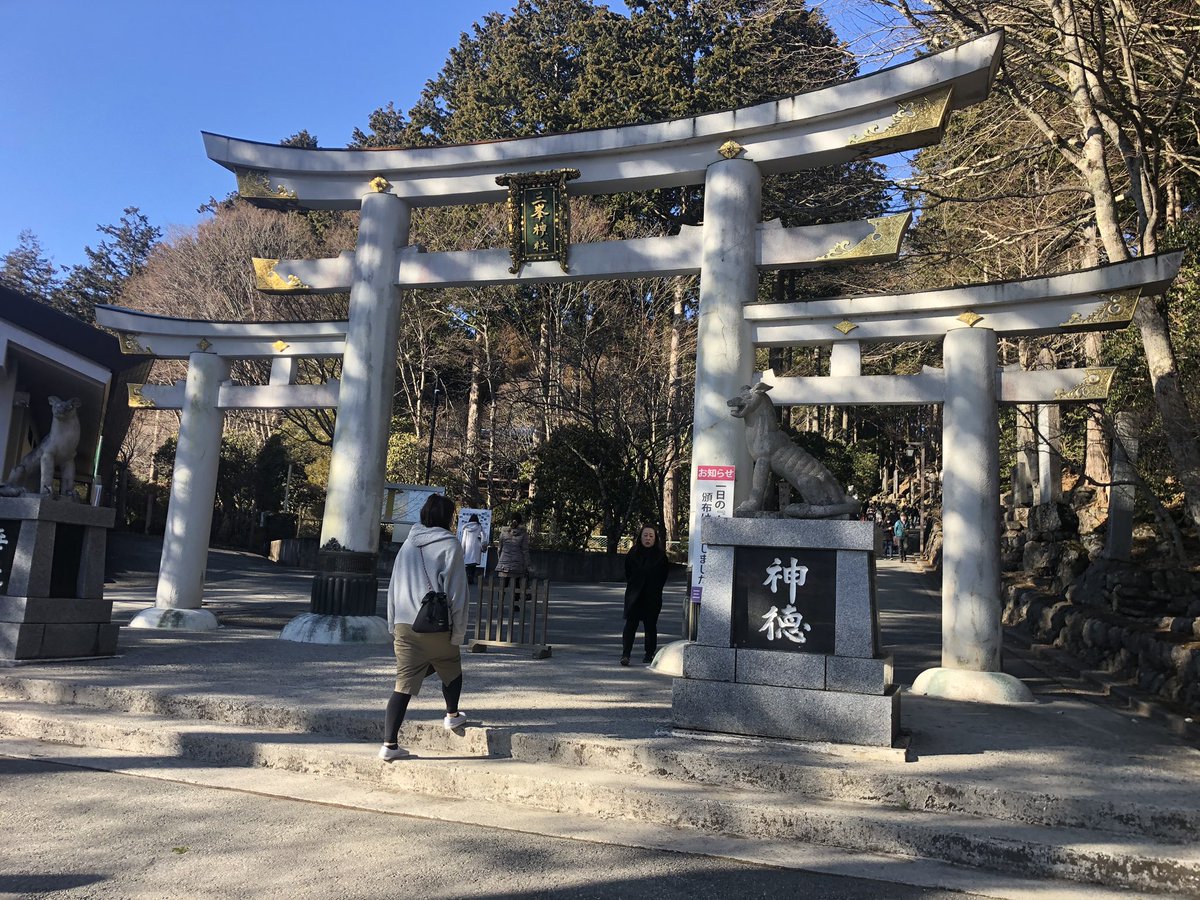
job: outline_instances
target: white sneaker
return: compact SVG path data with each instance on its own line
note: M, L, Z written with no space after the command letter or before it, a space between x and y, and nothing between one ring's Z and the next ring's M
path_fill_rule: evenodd
M443 720L444 729L453 730L461 727L465 725L467 721L467 716L461 711L454 715L447 714Z
M390 747L385 744L381 746L378 755L382 760L389 761L409 756L408 751L400 747Z

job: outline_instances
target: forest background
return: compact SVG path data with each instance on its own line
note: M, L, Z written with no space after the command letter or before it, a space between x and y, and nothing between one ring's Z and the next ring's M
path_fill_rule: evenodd
M1186 250L1184 269L1168 296L1142 298L1133 328L1109 335L1001 342L999 363L1032 367L1043 348L1065 365L1117 365L1118 374L1109 403L1064 413L1063 453L1074 484L1104 505L1114 413L1131 411L1140 427L1139 498L1162 550L1184 562L1195 554L1200 523L1200 447L1196 430L1200 220L1195 206L1200 168L1200 10L1189 0L1010 0L1005 3L877 0L855 4L854 34L837 35L821 9L783 0L629 0L624 15L583 0L522 1L510 11L490 14L463 35L411 110L379 107L353 135L353 147L414 146L489 140L690 116L814 89L1003 27L1005 59L990 100L953 116L942 144L913 154L766 179L763 214L790 226L850 220L910 209L918 214L899 263L763 274L759 300L802 300L838 294L912 290L1063 272L1175 248ZM609 552L643 520L663 522L670 541L685 540L695 341L696 278L407 292L403 302L387 480L443 485L460 504L526 513L537 521L542 546L579 549L598 537ZM201 319L276 320L344 318L347 296L267 296L256 291L249 258L313 258L354 249L354 213L267 211L231 196L206 200L200 226L168 235L132 206L76 267L56 268L30 231L3 257L0 280L89 322L97 302ZM227 414L213 540L249 548L262 539L261 512L293 512L311 532L320 518L334 422L332 410ZM930 476L939 470L938 409L877 407L850 409L792 408L784 424L865 501L880 494L883 474L915 471L913 448L925 448ZM177 425L173 413L146 411L135 417L110 484L126 528L161 530ZM703 190L699 187L572 200L572 241L583 242L672 233L701 221ZM502 207L419 209L411 240L433 251L506 245ZM865 347L864 373L904 375L941 362L936 344ZM819 351L763 351L759 366L789 374L823 374L829 362ZM1029 409L1004 410L1001 425L1008 462L1031 437ZM337 362L305 361L302 377L314 382L338 377ZM150 380L165 383L183 377L182 363L158 362ZM262 383L267 371L242 361L234 380ZM317 148L317 138L301 129L280 143Z

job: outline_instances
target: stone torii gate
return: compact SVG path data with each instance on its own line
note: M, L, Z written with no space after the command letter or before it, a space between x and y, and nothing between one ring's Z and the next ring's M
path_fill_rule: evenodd
M302 358L325 358L341 356L345 342L346 322L231 322L199 321L160 316L104 305L96 306L97 323L120 333L123 352L188 361L187 380L171 385L129 385L129 404L134 407L181 410L181 419L169 501L155 607L140 612L130 623L130 627L211 630L219 626L216 617L202 607L205 572L214 503L224 410L242 409L336 408L340 385L336 380L322 384L296 384L297 361ZM238 359L271 359L271 375L267 385L234 385L229 379L231 361Z
M830 87L745 108L664 122L466 145L390 150L306 150L204 134L208 157L236 173L240 196L268 207L361 210L357 250L330 260L256 260L260 288L277 291L350 291L350 304L340 397L321 538L362 553L378 550L378 526L374 514L382 499L384 463L394 372L392 362L401 289L700 273L699 341L693 445L695 458L736 467L743 489L750 470L743 440L728 424L724 400L749 379L753 366L741 304L755 296L759 270L894 257L908 218L900 217L788 230L759 222L762 176L831 165L922 146L939 140L949 114L987 97L1004 40L998 31L931 56ZM506 187L533 174L559 174L573 196L705 184L704 225L671 237L571 246L557 261L515 262L504 249L427 254L407 245L412 207L491 203L514 197ZM692 532L698 536L696 486L693 472Z
M997 32L918 60L826 88L741 109L658 123L467 145L401 150L304 150L204 134L208 156L236 173L240 195L266 207L359 209L360 225L356 251L328 260L254 260L259 287L274 292L350 291L350 308L342 345L302 330L283 335L280 323L213 323L156 319L116 310L105 311L105 324L123 333L128 347L190 360L183 410L211 449L223 404L250 397L249 386L221 386L229 360L238 354L291 356L343 354L343 370L321 542L333 539L353 551L376 552L399 307L402 289L700 273L700 293L694 437L694 456L721 465L737 465L739 484L748 478L748 459L740 433L728 426L724 400L751 378L753 354L742 304L756 295L758 271L895 258L909 216L791 229L759 221L762 176L823 166L924 146L940 139L949 114L985 98L1000 60L1003 37ZM412 207L503 201L510 186L534 175L555 174L573 195L621 192L704 183L704 225L670 237L566 246L558 258L522 261L503 249L437 253L406 246ZM174 518L159 585L159 607L198 609L205 549L187 538L182 515ZM195 509L212 497L203 478L172 486L172 503ZM205 470L203 453L185 449L181 434L179 474ZM275 404L307 405L313 399L292 386L273 395ZM134 402L158 401L179 395L146 387ZM698 536L696 486L693 472L692 532ZM271 388L286 386L273 382L253 394L265 402ZM237 339L246 345L226 351L220 341ZM192 531L208 536L199 519L191 519Z
M1053 404L1104 400L1113 376L1114 368L1014 371L997 369L997 335L1026 336L1122 328L1131 322L1140 294L1164 293L1179 270L1183 254L1172 253L1061 275L943 289L910 294L851 297L795 303L751 304L744 309L755 346L830 346L830 375L815 377L780 377L768 370L759 377L773 386L772 399L778 405L943 405L943 511L942 666L922 672L913 685L913 692L951 698L1003 702L1033 700L1026 686L1001 671L1000 525L1001 521L997 403ZM862 376L860 363L862 342L943 341L943 369L929 368L913 376Z

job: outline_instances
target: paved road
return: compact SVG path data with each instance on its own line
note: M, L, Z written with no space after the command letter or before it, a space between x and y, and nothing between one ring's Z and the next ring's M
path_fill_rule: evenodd
M719 859L566 840L384 814L76 768L46 761L0 758L0 897L125 898L323 897L378 898L394 896L452 898L570 897L574 900L746 898L799 896L835 900L862 898L969 900L973 895L850 878L750 866Z

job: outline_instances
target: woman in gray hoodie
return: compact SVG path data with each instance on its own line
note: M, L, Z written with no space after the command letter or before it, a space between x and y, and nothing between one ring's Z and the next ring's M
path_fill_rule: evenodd
M467 588L462 546L449 529L455 510L453 502L441 495L430 495L420 513L420 524L414 525L396 557L387 593L387 622L393 633L397 672L394 691L389 699L385 716L385 741L379 752L381 759L392 760L408 755L396 742L411 697L417 695L426 676L435 670L442 682L446 711L443 723L447 730L461 727L467 720L458 705L462 684L460 646L465 638L467 619ZM423 599L429 591L445 592L450 612L449 632L419 633L411 628Z

